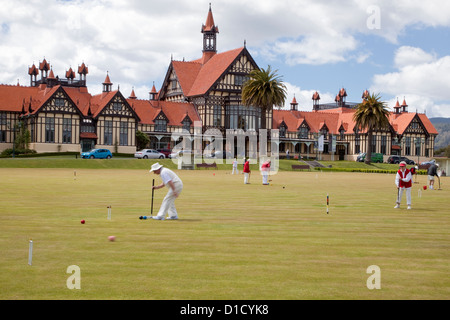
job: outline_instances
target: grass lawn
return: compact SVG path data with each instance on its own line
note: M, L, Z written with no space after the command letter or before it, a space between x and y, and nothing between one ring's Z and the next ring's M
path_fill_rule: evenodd
M231 170L211 170L177 171L184 183L184 190L176 202L180 221L138 220L139 215L150 215L151 179L159 185L159 177L148 173L148 163L124 159L129 162L134 170L106 168L102 170L76 168L76 180L73 167L65 168L13 168L3 164L0 170L0 191L2 198L0 209L0 299L185 299L192 300L227 299L297 300L305 299L450 299L450 215L449 204L450 186L448 178L441 177L442 191L419 190L426 182L426 176L420 176L412 191L413 209L407 211L403 200L401 209L394 209L396 191L393 174L322 172L280 172L272 177L271 186L261 186L261 177L254 170L250 185L243 185L243 175L231 175ZM366 283L370 275L365 271L374 264L380 268L381 289L368 290ZM66 269L73 265L79 266L81 274L81 289L68 290L67 281L71 275ZM155 190L154 211L158 210L166 190ZM34 241L33 264L28 266L28 239ZM330 215L326 213L326 195L330 197ZM112 220L107 220L107 208L112 205ZM116 242L107 241L110 235L116 236Z

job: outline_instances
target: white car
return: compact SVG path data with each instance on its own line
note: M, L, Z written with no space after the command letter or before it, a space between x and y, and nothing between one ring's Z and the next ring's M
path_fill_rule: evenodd
M144 150L137 151L134 155L135 158L142 159L164 159L165 157L165 155L164 154L157 151L158 150L150 149L142 149Z
M190 150L180 150L178 151L172 152L169 156L169 158L176 159L183 156L184 155L182 154L187 155L191 156L192 155L192 151Z

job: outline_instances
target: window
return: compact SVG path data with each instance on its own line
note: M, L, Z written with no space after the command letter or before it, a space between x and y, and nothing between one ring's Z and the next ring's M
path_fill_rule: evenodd
M387 147L387 138L386 136L382 136L381 139L381 150L380 150L383 155L387 154L386 153Z
M345 131L346 130L342 129L340 131L340 139L341 141L345 140Z
M328 139L328 131L325 127L324 129L320 130L320 134L323 135L325 141L326 140Z
M361 149L360 148L360 136L358 131L359 130L355 131L355 153L360 153Z
M303 126L302 126L299 131L298 136L298 138L303 139L307 139L308 137L308 135L309 131L307 127Z
M374 153L376 152L376 144L377 136L375 135L372 136L371 147L371 152Z
M254 107L249 107L233 105L226 106L226 125L227 129L233 129L254 130L258 130L260 126L261 116L261 109Z
M189 118L185 118L182 123L183 129L184 130L188 131L189 132L190 132L191 122Z
M281 127L280 125L279 132L279 137L281 138L285 138L286 136L286 128L283 124Z
M243 75L235 75L234 80L235 78L235 85L240 86L242 86L248 79L248 77Z
M7 124L7 120L6 113L0 113L0 125L5 125Z
M222 112L222 108L218 105L214 105L213 112L213 126L217 127L221 126Z
M65 100L62 98L55 98L54 102L55 106L61 108L62 106L63 108L65 104Z
M72 141L72 126L71 119L69 119L65 118L64 120L63 118L63 143L71 143Z
M53 118L46 118L45 121L45 142L48 143L54 143L55 141L55 119Z
M112 138L113 126L112 121L105 121L104 134L104 144L107 145L112 145Z
M155 131L160 132L166 132L167 130L167 121L164 119L159 119L155 120Z
M6 142L6 131L0 128L0 143L5 142Z
M116 111L121 111L122 109L122 104L119 102L113 102L112 105L113 110Z
M128 123L126 122L120 122L120 144L121 146L125 146L128 145Z
M409 137L405 137L404 144L405 142L405 149L404 147L405 153L405 155L411 155L411 138Z

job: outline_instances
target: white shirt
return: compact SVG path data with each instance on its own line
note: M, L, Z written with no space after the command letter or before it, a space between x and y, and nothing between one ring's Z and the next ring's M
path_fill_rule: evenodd
M171 181L175 184L177 183L182 184L182 182L180 178L171 170L167 168L162 168L160 175L163 182L166 187L170 188L168 184L169 181Z

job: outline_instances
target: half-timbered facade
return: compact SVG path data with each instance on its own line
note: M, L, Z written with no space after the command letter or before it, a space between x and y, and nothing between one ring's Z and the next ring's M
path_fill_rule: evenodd
M258 66L245 46L224 52L217 53L217 35L220 29L216 26L210 6L205 24L202 25L203 49L201 58L191 61L171 61L159 91L153 86L148 99L137 99L133 91L126 99L119 90L113 91L110 77L106 76L101 94L91 95L86 86L86 76L90 72L84 63L78 67L79 79L71 68L65 74L65 78L55 77L49 63L45 60L29 68L30 86L0 85L0 151L11 148L19 127L26 127L30 133L30 148L40 152L71 151L80 152L96 147L107 148L114 152L133 153L136 149L136 130L142 131L150 137L150 148L172 148L184 134L194 135L194 124L201 123L201 132L219 132L224 138L228 129L242 129L248 136L257 135L261 126L261 112L259 108L243 106L241 96L243 86L252 70L258 69ZM409 113L406 101L398 102L391 113L389 126L375 131L371 142L367 142L367 133L356 127L353 118L357 103L346 102L347 92L343 87L332 103L319 104L320 96L316 91L312 98L312 109L308 112L298 110L298 103L294 97L290 110L283 110L276 106L266 114L266 129L279 129L279 150L282 155L287 151L304 157L317 155L324 159L339 159L354 160L359 152L365 152L367 143L371 144L372 151L382 153L387 157L392 154L396 154L414 157L418 160L433 157L434 141L438 133L425 114ZM323 139L323 147L319 153L318 145L319 139ZM361 98L368 95L366 90Z
M386 161L389 155L396 155L409 156L416 161L422 161L427 158L434 156L434 140L438 133L426 115L418 113L408 113L407 104L403 101L402 107L397 103L389 117L389 126L380 128L373 132L372 141L367 142L367 132L357 127L353 118L357 103L343 103L341 98L336 98L336 104L327 104L321 105L317 103L318 92L313 95L313 107L311 112L303 111L298 111L298 104L294 96L290 110L274 110L273 128L279 128L280 145L279 147L281 154L289 150L290 154L294 154L304 157L319 157L325 160L355 160L358 153L367 151L367 143L371 143L371 152L384 154ZM318 139L323 136L323 146L319 152Z

